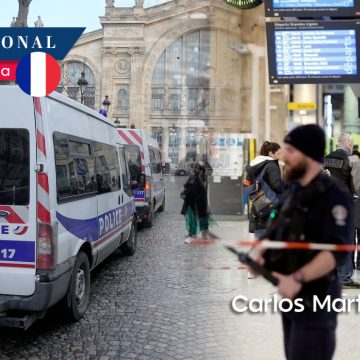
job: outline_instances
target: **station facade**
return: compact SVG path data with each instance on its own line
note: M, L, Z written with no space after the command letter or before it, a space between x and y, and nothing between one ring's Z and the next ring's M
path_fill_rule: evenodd
M116 2L106 0L105 5L105 15L100 17L101 29L84 34L62 62L62 77L58 91L79 101L79 88L76 83L83 71L88 84L85 94L85 104L97 110L101 108L103 99L108 95L111 103L108 116L122 126L143 128L156 137L162 149L163 160L176 162L205 151L203 144L214 133L241 133L256 139L259 145L265 140L281 142L286 132L295 124L317 122L322 126L324 94L333 94L334 99L348 106L334 106L334 115L346 119L339 122L351 131L358 131L357 100L348 86L337 87L309 85L268 85L264 8L263 4L253 9L241 10L231 6L222 0L175 0L148 8L143 8L143 1L137 0L134 7L119 7ZM297 103L317 103L316 108L300 111L289 111L287 106L289 101Z

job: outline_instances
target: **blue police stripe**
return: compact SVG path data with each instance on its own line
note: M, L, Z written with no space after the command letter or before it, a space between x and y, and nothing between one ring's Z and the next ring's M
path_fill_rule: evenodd
M28 262L35 263L35 241L27 241L5 240L0 240L0 261L23 262Z
M102 214L100 216L88 219L76 219L67 217L57 212L56 217L64 228L72 234L81 239L93 242L106 235L123 224L133 216L134 208L132 202L119 207ZM106 228L100 229L100 221L103 224L110 224ZM125 208L127 215L125 218Z
M28 94L31 95L31 58L30 54L22 58L17 67L16 74L16 78L17 82L23 91Z

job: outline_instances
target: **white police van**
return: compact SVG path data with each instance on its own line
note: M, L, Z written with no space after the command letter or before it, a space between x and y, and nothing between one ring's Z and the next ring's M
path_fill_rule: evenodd
M154 215L156 211L162 212L165 208L165 187L164 178L162 170L161 153L157 141L142 130L138 129L116 129L120 140L125 146L125 152L128 161L132 179L134 181L133 190L134 198L139 222L142 222L145 227L153 227Z
M70 318L77 320L82 317L88 304L90 288L90 271L120 246L125 254L131 255L135 252L137 239L135 205L131 189L131 180L123 146L119 143L112 123L94 111L56 92L45 98L33 98L25 94L16 86L0 86L0 314L0 325L26 328L50 307L61 300Z

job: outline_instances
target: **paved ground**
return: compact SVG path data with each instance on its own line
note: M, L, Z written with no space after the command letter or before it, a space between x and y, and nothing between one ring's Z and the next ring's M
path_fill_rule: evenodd
M85 317L75 324L65 322L56 308L26 332L10 329L0 329L0 360L17 359L97 359L101 360L116 359L149 359L246 360L283 360L282 337L279 314L236 314L231 311L230 304L234 296L243 295L254 298L268 298L275 290L262 279L248 280L246 270L233 269L239 265L232 255L219 246L198 246L182 243L185 232L183 219L179 212L180 208L179 189L184 178L167 177L167 210L156 217L155 228L140 231L138 252L132 258L123 258L116 252L103 264L92 273L92 284L91 301ZM359 358L360 346L358 339L360 327L358 314L341 315L338 336L338 348L335 360L350 360ZM219 221L216 233L226 238L243 239L248 237L246 222ZM227 271L221 267L231 267Z

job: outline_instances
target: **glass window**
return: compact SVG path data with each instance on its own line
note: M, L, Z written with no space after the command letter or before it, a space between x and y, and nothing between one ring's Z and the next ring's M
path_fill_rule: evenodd
M162 150L162 141L163 131L162 127L151 127L152 137L157 140L160 149L161 148Z
M116 148L117 147L97 142L95 144L96 171L96 179L98 186L98 193L104 193L114 191L121 189L120 176L119 162L117 154Z
M169 149L168 147L169 159L174 163L178 163L179 159L179 151L180 137L180 133L181 129L179 128L169 128Z
M165 80L165 52L164 52L157 63L153 75L153 81L152 79L153 84L163 84Z
M165 102L166 104L165 93L165 89L163 88L153 88L152 95L152 100L151 102L152 110L159 111L166 109Z
M23 129L0 129L0 205L29 205L29 188L30 184L29 179L30 170L29 157L29 134L27 130Z
M170 98L170 110L173 111L180 111L181 92L181 89L179 88L171 88L170 90L169 88Z
M88 144L70 140L69 142L70 148L70 152L73 154L89 155L91 154L90 149L90 144Z
M132 180L136 180L138 179L138 175L141 174L141 159L140 150L139 146L135 145L125 145L124 147L125 151L125 155L128 165L130 173L131 179Z
M153 173L161 173L161 154L159 150L149 147L149 153L151 169Z
M68 140L68 135L56 132L54 135L54 146L56 173L57 197L59 201L75 201L84 196L95 195L97 191L97 185L95 177L95 160L91 153L91 143L85 143L83 139L75 140Z
M189 34L185 37L186 49L185 47L186 57L186 65L185 67L187 72L186 77L186 84L190 86L198 84L199 76L200 51L200 32L197 31Z
M132 196L131 185L131 183L129 171L126 160L125 155L124 149L120 148L117 150L119 151L119 155L121 172L121 176L123 188L126 193L130 196Z
M183 50L182 46L183 38L180 38L173 43L166 51L167 52L166 56L167 74L166 74L168 78L167 81L170 84L176 84L180 85L182 80L182 50Z
M60 83L56 91L77 101L81 101L81 96L79 86L76 84L81 76L81 72L85 72L85 79L87 80L88 84L85 90L84 99L84 104L90 108L95 109L95 76L93 72L86 64L79 62L73 61L69 61L64 63L61 67L61 76Z
M161 153L158 149L154 150L155 154L156 166L156 173L160 173L162 172L162 168L161 163L162 165L161 158Z
M128 113L129 109L129 102L128 91L125 89L121 89L118 92L117 99L118 105L121 113Z

